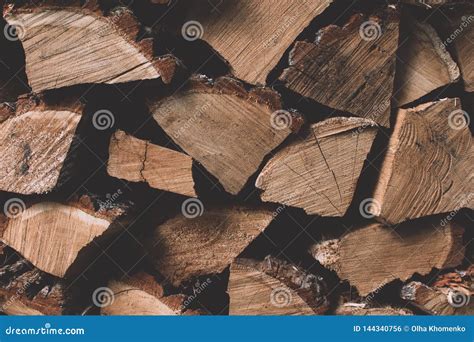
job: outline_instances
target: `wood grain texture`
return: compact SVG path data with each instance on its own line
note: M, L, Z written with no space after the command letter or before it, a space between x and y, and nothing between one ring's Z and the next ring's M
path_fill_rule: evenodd
M111 176L136 182L147 182L151 187L192 197L196 197L192 172L192 158L182 153L163 147L153 144L147 141L138 139L119 130L111 138L109 148L109 158L107 166L107 172Z
M322 278L307 272L295 265L273 257L267 256L264 261L258 261L239 258L231 265L228 289L230 299L229 310L229 315L312 315L324 313L328 308L325 285Z
M59 277L71 277L89 265L88 263L95 255L90 255L91 251L98 253L95 242L99 241L99 238L104 238L120 228L113 226L114 220L123 214L123 210L117 208L108 210L104 208L97 212L91 207L82 206L88 198L84 197L80 202L73 202L64 204L53 202L42 202L31 205L23 211L8 219L2 229L0 240L20 253L34 265L43 271Z
M154 229L152 237L146 239L145 243L150 253L150 258L156 270L166 277L168 281L177 286L183 282L197 276L222 272L272 221L273 217L271 210L251 209L240 207L231 208L205 208L201 216L191 219L180 215L169 220Z
M352 200L356 184L360 174L366 157L370 150L377 131L374 121L360 118L348 118L340 117L328 119L320 123L314 124L310 127L310 132L306 133L302 140L298 139L276 153L265 166L256 181L256 187L263 190L261 197L263 201L277 202L296 207L302 208L309 214L317 214L323 216L343 216Z
M399 106L412 102L436 89L449 84L457 82L460 78L460 73L459 69L436 32L430 24L420 22L412 16L405 12L402 21L402 28L408 35L402 39L400 47L397 53L398 60L395 84L395 96Z
M357 303L345 303L345 304L338 306L335 311L335 315L363 316L401 316L414 315L411 311L405 308L399 308L387 306L379 307L368 307L361 305Z
M3 114L4 121L0 123L0 143L1 147L0 170L0 190L24 194L46 193L61 185L59 176L67 171L65 163L67 155L72 151L77 128L82 115L83 106L76 102L50 106L43 103L37 104L34 99L25 97L19 100L16 105L16 114L6 107L0 110Z
M324 11L333 0L314 0L310 1L288 0L263 0L259 1L245 0L231 0L226 2L216 11L201 11L207 1L196 1L191 19L196 20L202 24L202 38L229 63L235 76L251 84L265 84L267 76L296 38L309 24L311 20Z
M282 142L293 130L297 130L301 124L300 118L287 111L277 112L282 109L279 95L268 88L255 88L249 93L240 82L230 78L220 78L214 82L202 77L192 79L184 89L170 97L149 100L149 106L155 120L182 149L200 163L220 181L226 191L236 194L242 189L250 176L256 172L264 157ZM274 122L276 117L286 123ZM281 117L273 113L280 113Z
M438 101L421 105L415 108L399 111L374 194L374 204L372 214L387 223L394 224L407 220L435 214L456 211L464 207L469 208L474 208L473 183L474 173L472 168L473 152L472 136L466 124L467 119L461 109L460 99L445 99Z
M473 299L474 293L473 289L474 269L472 265L466 270L458 271L458 270L438 276L435 282L431 286L415 281L409 283L404 286L401 291L401 297L406 300L410 301L413 305L426 312L433 315L474 315L474 303Z
M289 66L280 76L280 80L284 81L288 88L304 96L335 109L351 113L358 116L371 119L384 126L389 126L390 107L395 71L395 54L398 44L398 11L389 8L383 15L384 19L377 17L366 18L360 14L353 15L344 27L333 25L327 26L318 32L316 42L298 41L290 53L289 60Z
M164 82L168 82L173 71L168 69L170 65L159 60L153 59L150 41L135 42L140 27L130 11L123 9L117 10L110 16L104 17L98 9L94 10L78 6L61 6L34 5L14 9L7 12L5 18L7 22L21 28L20 38L25 51L26 61L26 71L31 88L36 92L79 84L90 83L98 83L113 84L140 80L162 78Z
M365 296L394 280L399 279L403 282L416 273L423 275L428 274L434 268L440 269L457 266L461 263L464 257L464 245L462 240L463 228L453 223L442 226L439 218L433 218L432 222L419 223L415 221L400 226L396 231L377 223L349 232L339 239L326 240L310 247L310 254L324 266L337 272L341 280L348 280L352 286L356 287L361 296Z

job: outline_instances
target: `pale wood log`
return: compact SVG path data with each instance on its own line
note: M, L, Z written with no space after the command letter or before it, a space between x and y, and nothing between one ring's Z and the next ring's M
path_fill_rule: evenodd
M367 307L366 305L358 303L346 303L337 307L335 311L336 315L364 316L370 316L374 315L379 316L401 316L414 315L411 311L407 309L388 306L380 307Z
M24 194L46 193L62 185L67 177L59 178L70 171L71 161L66 164L68 154L72 153L76 145L74 140L77 128L83 112L83 106L80 102L73 99L67 100L62 100L57 104L46 104L40 99L25 96L19 99L16 105L16 112L12 106L0 106L0 145L2 151L0 161L0 190Z
M473 183L474 174L472 170L473 152L472 136L467 125L468 118L461 108L460 99L444 99L439 101L421 105L415 108L399 110L396 121L374 194L373 205L369 211L384 222L395 224L410 219L436 214L454 211L464 208L474 208Z
M389 8L380 17L374 16L367 18L360 14L353 15L344 27L333 25L328 26L319 31L315 42L298 41L291 52L289 59L289 66L280 76L280 80L284 81L288 88L302 95L332 108L350 113L362 117L369 118L384 126L389 126L390 108L395 70L395 55L398 44L399 26L398 10Z
M19 36L25 51L26 61L26 71L29 83L34 92L87 83L97 83L114 84L140 80L161 78L165 83L171 82L177 63L170 55L154 59L152 51L152 42L148 39L136 42L139 30L138 22L131 12L123 8L117 9L109 16L105 17L95 5L95 1L89 1L85 6L75 5L54 5L54 0L37 5L33 4L20 7L7 8L5 18L9 24L14 25L18 28Z
M276 153L265 166L256 181L256 187L263 190L261 197L263 201L277 202L296 207L302 208L309 214L317 214L323 216L344 216L352 200L357 182L366 157L370 150L377 131L376 123L368 119L339 117L329 119L311 126L310 131L300 140L296 140Z
M286 50L303 30L308 26L312 19L319 15L331 4L332 0L314 0L310 1L286 0L263 0L259 1L245 0L233 0L225 2L220 10L214 11L203 11L198 8L192 8L190 19L198 21L202 27L199 31L201 37L229 63L235 76L251 84L265 84L268 74L274 69ZM199 7L206 6L201 1L197 1L194 6Z
M152 237L146 239L145 243L150 253L150 258L156 269L170 282L176 286L193 277L202 275L220 273L269 225L273 218L273 214L270 210L260 209L252 209L241 207L232 207L230 208L203 208L200 216L191 219L180 215L169 220L154 229Z
M398 58L399 58L395 84L395 96L399 106L412 102L436 89L449 84L457 82L460 78L460 73L459 69L436 32L430 24L420 22L413 16L405 12L402 21L402 29L407 32L407 36L402 40L401 45L397 53Z
M408 300L417 307L433 315L474 315L474 294L473 287L474 269L471 265L467 270L461 271L456 271L438 276L437 280L430 286L415 281L407 284L402 288L401 293L402 298Z
M290 112L282 110L280 96L275 92L267 88L255 88L248 92L239 81L226 77L217 79L215 82L204 77L195 77L179 92L170 97L149 100L149 106L155 120L182 149L200 163L220 181L226 191L236 194L242 189L250 176L256 172L264 157L282 142L291 133L301 127L302 119Z
M192 158L185 154L138 139L128 134L123 131L119 130L111 138L109 148L109 158L107 166L107 172L111 176L135 182L147 182L151 187L192 197L196 197L192 172Z
M29 261L38 268L43 271L59 277L72 277L85 270L94 259L101 253L97 246L102 241L107 241L121 231L126 223L124 217L127 208L115 205L111 208L101 207L96 211L90 197L84 196L77 200L73 200L67 203L45 202L30 204L16 211L6 211L8 216L1 228L1 235L0 240L23 255Z
M435 218L430 222L421 223L414 221L400 226L396 231L377 223L350 232L338 239L327 240L310 246L310 254L324 266L332 270L336 271L341 280L348 280L351 285L356 287L361 296L365 296L394 280L399 279L403 282L416 273L423 275L429 273L434 268L440 269L457 266L462 262L464 255L464 246L462 240L464 229L452 222L446 225L442 226L439 218Z
M257 261L249 259L238 258L231 264L228 291L230 299L229 310L229 315L309 315L322 314L328 309L327 292L322 278L307 272L295 265L270 256L263 261Z

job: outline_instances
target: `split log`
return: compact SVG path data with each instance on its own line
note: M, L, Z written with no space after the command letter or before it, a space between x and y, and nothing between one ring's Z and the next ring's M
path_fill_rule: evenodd
M316 42L310 42L298 41L290 54L289 61L289 67L281 74L280 79L285 82L288 88L304 96L335 109L351 113L357 116L369 118L384 126L389 126L390 106L394 80L396 56L395 55L398 44L398 11L390 8L379 17L374 16L367 18L360 14L352 16L344 27L333 25L327 26L318 32Z
M239 258L231 265L228 291L230 299L229 310L229 315L307 315L322 314L328 309L327 290L322 278L307 272L295 265L267 255L264 261Z
M66 173L72 172L71 158L67 159L77 146L75 139L77 128L83 112L83 105L73 99L63 100L56 104L46 104L40 99L24 96L17 101L15 113L10 106L0 106L0 146L2 146L2 156L0 160L0 190L24 194L34 194L45 193L61 186L71 175Z
M429 8L437 7L441 6L446 5L460 4L465 2L465 0L402 0L402 2L407 4L414 5L423 6Z
M368 307L362 303L345 303L345 304L338 306L334 313L337 315L364 316L370 316L374 315L381 316L401 316L414 315L411 311L404 308L399 308L387 306L381 307Z
M265 84L268 74L274 69L286 50L309 23L329 6L333 0L292 1L282 0L264 1L242 0L232 0L224 3L221 9L214 11L203 11L204 1L195 1L196 7L189 10L194 15L190 18L199 23L193 25L189 20L183 27L183 35L186 39L189 34L193 33L192 29L198 30L198 36L205 41L229 63L235 76L251 84Z
M248 209L243 207L221 208L210 208L206 210L202 207L197 209L202 216L190 218L180 215L169 220L155 229L152 237L147 239L145 243L148 247L151 259L157 271L167 278L173 285L178 286L183 282L197 276L220 273L269 225L273 218L273 214L270 210L256 209ZM191 211L192 201L188 207L183 209L184 215Z
M107 168L108 175L134 182L147 182L151 187L192 197L196 197L192 172L192 158L182 153L163 147L153 144L147 141L138 139L119 130L111 138L109 148L109 158Z
M348 280L351 285L356 287L361 296L365 296L394 280L399 279L404 282L416 273L423 275L427 274L434 268L440 269L457 266L462 262L464 255L464 246L462 240L464 229L452 222L444 226L434 219L430 222L410 222L400 226L396 231L376 223L348 233L338 239L327 240L311 246L310 254L324 266L336 272L341 280Z
M89 1L86 6L72 5L50 5L46 3L28 5L7 10L5 17L8 23L17 27L19 37L25 50L26 62L26 71L30 85L34 92L65 87L79 84L96 83L114 84L140 80L161 78L164 83L170 83L176 67L176 62L170 55L159 58L153 58L152 43L149 39L136 42L139 30L138 22L129 10L122 8L115 10L110 16L104 17L99 9L94 5L95 1Z
M382 166L380 176L374 194L373 204L370 208L370 212L384 222L394 224L407 220L430 215L454 211L464 208L474 208L473 183L474 174L472 170L474 151L471 134L467 122L467 114L462 111L459 99L444 99L439 101L421 105L415 108L399 110L393 132L389 142L389 147Z
M282 110L280 96L275 92L266 88L256 88L248 92L239 81L229 78L220 78L214 82L203 77L191 79L183 91L162 99L149 100L149 105L154 118L172 139L187 153L200 163L220 181L226 191L236 194L242 189L250 176L255 173L266 155L281 143L293 131L301 127L302 119L287 111Z
M96 210L90 197L84 196L78 200L69 202L64 204L55 202L40 202L20 208L18 204L25 204L18 199L16 211L13 206L15 202L11 202L5 207L8 218L1 228L0 235L0 240L20 253L34 265L43 271L62 278L72 277L85 270L100 253L99 246L107 241L121 231L126 223L124 216L127 209L119 204L115 204L110 208L102 206Z
M181 294L165 296L163 287L155 280L153 276L144 272L141 272L121 280L114 280L109 283L108 287L113 293L108 302L103 304L101 311L101 315L180 315L201 314L198 310L190 310L185 306L186 296Z
M317 214L323 216L344 216L352 200L357 182L366 157L370 150L377 131L375 123L368 119L339 117L329 119L311 126L309 131L301 141L296 141L276 153L265 166L256 181L256 187L263 190L261 197L263 201L277 202L296 207L302 208L310 215Z
M399 106L412 102L436 89L449 84L457 82L460 78L460 73L459 69L436 32L430 24L417 21L413 16L407 14L403 16L402 24L402 28L408 35L402 39L397 55L399 60L396 76L395 87L395 96Z
M0 243L0 257L2 261L0 268L0 311L9 315L60 315L65 313L65 310L71 309L71 294L64 281L49 275L36 268L26 260L4 245Z
M403 299L409 300L412 304L430 314L437 315L474 315L474 301L473 299L474 293L473 289L474 269L472 265L465 271L457 271L441 275L437 279L432 286L428 286L420 282L410 282L402 288L401 295Z

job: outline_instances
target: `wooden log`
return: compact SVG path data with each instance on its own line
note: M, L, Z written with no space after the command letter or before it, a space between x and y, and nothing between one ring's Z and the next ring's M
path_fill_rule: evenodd
M268 74L274 69L286 50L309 23L329 6L332 0L297 1L277 0L265 0L261 1L243 0L232 0L226 2L219 11L203 11L202 7L208 5L198 0L190 10L192 21L185 22L182 31L184 39L192 40L202 38L229 63L235 76L251 84L265 84ZM256 31L256 23L259 23Z
M440 275L431 287L420 282L414 281L407 284L401 289L401 297L409 301L415 306L430 314L437 315L474 315L474 310L473 289L474 269L472 265L466 270L462 271L456 271Z
M176 216L154 229L152 236L146 239L145 243L149 251L151 261L154 265L156 270L166 277L173 285L178 286L183 282L197 276L220 273L269 225L273 218L273 214L270 210L260 209L250 209L242 207L220 208L197 208L198 212L193 212L194 218L189 218L192 210L191 206L198 204L192 200L183 207L183 215Z
M192 158L182 153L163 147L153 144L147 141L138 139L119 130L111 137L109 149L109 158L107 166L107 172L111 176L135 182L147 182L151 187L192 197L197 197L194 187L194 183L192 173Z
M71 168L72 160L66 158L73 153L77 145L75 141L76 131L83 112L83 105L74 99L67 99L61 100L57 103L46 104L40 99L25 96L19 99L16 105L16 110L9 105L3 105L0 109L0 141L3 156L0 160L0 190L24 194L46 193L61 186L71 175L67 175L68 172L73 172Z
M69 278L75 276L86 269L89 265L100 253L99 246L107 241L121 231L126 223L125 215L127 209L116 202L110 207L101 206L97 211L94 207L91 197L84 196L77 200L72 200L66 203L50 202L42 202L25 205L19 198L12 202L7 201L4 207L8 218L1 227L0 240L20 253L35 266L43 271L59 277Z
M447 5L461 4L465 2L465 0L402 0L403 3L413 5L423 6L427 8L431 8L436 7Z
M436 89L449 84L457 82L460 78L460 72L458 67L447 50L445 46L432 26L427 23L420 22L413 16L405 12L402 18L402 30L406 32L406 37L402 37L400 47L397 53L399 60L396 76L395 85L395 95L398 105L401 106L416 100Z
M97 83L114 84L140 80L161 78L164 83L171 82L176 66L176 61L170 56L153 58L152 43L149 39L136 42L139 30L138 22L131 12L123 8L116 9L111 15L105 17L95 5L95 1L88 1L84 7L74 4L60 5L60 1L46 1L45 3L28 5L20 7L7 8L5 18L8 23L17 27L18 35L25 50L26 62L26 71L29 83L34 92L87 83Z
M144 272L139 273L121 280L114 280L109 282L108 287L112 294L109 298L107 302L100 303L102 315L185 315L191 315L202 314L197 310L189 310L184 304L187 297L182 294L177 294L165 296L163 287L156 281L152 275ZM95 293L99 296L99 292Z
M236 260L231 264L228 291L230 299L229 310L229 315L306 315L323 314L328 308L326 286L322 278L307 272L295 265L267 255L264 261L258 261L240 258Z
M462 111L460 99L444 99L439 101L421 105L415 108L399 110L393 132L389 142L389 147L382 166L379 179L373 197L373 204L369 210L371 214L388 223L395 224L410 219L436 214L456 211L462 208L474 208L473 183L474 174L471 167L474 155L473 150L472 137L467 124L469 119L466 113Z
M3 244L0 244L0 257L2 261L0 268L0 311L9 315L59 315L64 314L66 310L71 309L71 292L68 288L65 282L58 278L49 275L36 268L30 263Z
M306 133L302 140L295 141L275 154L265 166L256 181L256 187L263 190L261 197L263 201L277 202L296 207L302 208L310 215L316 214L323 216L344 216L352 200L357 182L366 157L370 150L377 131L376 124L372 121L367 119L338 117L325 120L310 127L310 132Z
M337 110L348 112L360 117L369 118L384 126L389 126L390 106L394 79L396 59L395 55L398 44L399 26L398 11L388 8L382 15L367 18L360 14L353 15L343 27L332 25L323 28L318 32L316 42L297 41L291 53L289 59L289 66L280 76L280 80L284 81L288 88L304 96Z
M149 99L149 106L155 120L182 149L200 163L220 181L226 191L236 194L242 189L250 176L256 172L264 157L282 142L293 131L301 126L302 118L282 109L280 97L276 92L266 88L255 88L248 92L239 81L226 77L217 79L215 82L204 77L194 77L184 89L170 97Z
M411 311L407 309L388 306L378 307L368 307L364 304L358 303L344 303L336 308L335 313L337 315L363 316L370 316L374 315L379 316L401 316L414 315Z
M377 223L366 226L348 233L340 238L323 241L310 247L310 254L324 266L336 272L341 280L348 280L351 285L356 287L361 296L365 296L394 280L399 279L404 282L416 273L423 275L428 274L434 268L440 269L457 266L462 262L464 255L464 246L462 240L464 229L452 222L442 227L439 218L435 218L430 222L419 222L415 221L403 224L396 231Z

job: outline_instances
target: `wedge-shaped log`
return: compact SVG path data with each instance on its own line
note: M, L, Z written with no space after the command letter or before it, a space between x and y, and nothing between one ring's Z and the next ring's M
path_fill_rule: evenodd
M120 8L107 17L103 16L100 10L93 5L94 1L88 1L89 5L82 7L78 5L53 5L45 4L16 7L6 13L5 18L9 24L17 27L19 37L25 50L26 62L26 71L29 83L34 92L87 83L97 83L114 84L140 80L161 78L165 83L171 81L176 65L172 57L153 58L151 41L147 40L136 42L139 30L138 22L129 10Z
M403 282L416 273L423 275L427 274L434 268L440 269L457 266L462 262L464 255L464 246L462 240L464 229L453 222L441 227L440 218L433 218L431 222L420 222L414 221L400 225L396 231L377 223L352 231L338 239L326 240L310 247L310 254L324 266L332 270L336 271L341 280L348 280L351 285L356 287L361 296L365 296L394 280L399 279Z
M71 175L67 173L72 171L72 159L67 157L72 154L77 145L75 141L76 131L83 112L83 107L79 102L72 99L62 101L58 104L46 104L42 102L37 103L35 98L22 97L16 104L16 111L9 106L3 105L0 109L0 118L4 119L0 124L0 143L2 154L0 161L0 190L24 194L46 193L62 185Z
M325 120L310 127L310 132L306 133L302 140L296 140L276 153L265 166L256 181L256 186L264 191L261 195L262 200L303 208L309 214L317 214L323 216L343 216L351 203L357 182L366 157L370 150L377 131L375 122L366 119L338 117Z
M402 29L408 35L401 40L403 41L397 54L399 61L397 65L397 69L395 85L395 96L399 106L412 102L436 89L449 84L457 82L460 78L460 73L459 69L436 32L430 24L420 22L411 15L406 12L402 18Z
M267 88L255 88L248 92L239 81L229 78L220 78L214 82L203 77L191 79L183 90L167 98L149 99L149 106L155 120L182 149L200 163L220 181L226 191L236 194L242 189L250 176L256 172L264 157L282 142L293 130L297 130L301 124L301 119L288 111L282 110L280 96L275 92Z
M178 286L184 281L196 276L218 273L222 272L270 223L273 217L271 210L255 209L250 209L242 207L220 208L199 208L201 215L194 218L188 218L180 215L167 221L155 229L152 236L145 241L150 253L151 260L156 270L164 276L174 285ZM191 203L183 211L191 210Z
M73 277L86 269L94 259L100 255L99 246L107 241L121 231L126 223L124 218L126 209L117 204L110 208L102 207L96 211L90 198L84 195L79 200L66 203L48 202L41 202L26 206L22 209L18 204L22 202L18 200L16 209L13 207L15 202L6 202L5 206L8 218L1 228L1 236L0 240L23 255L29 261L41 270L59 277Z
M346 303L341 305L336 308L335 313L337 315L362 316L370 316L374 315L379 316L400 316L413 315L413 313L409 310L405 308L400 308L388 306L378 307L369 307L363 304L359 303Z
M109 149L109 158L107 168L108 175L115 177L135 182L147 182L151 187L192 197L196 197L192 172L192 158L182 153L138 139L124 132L119 130L111 137Z
M468 114L461 109L460 99L445 99L438 101L421 105L415 108L399 110L393 132L389 142L389 147L382 166L379 179L374 194L373 204L369 211L382 221L393 224L407 220L435 214L456 211L462 208L474 208L474 173L472 168L474 155L471 133L467 124L469 119Z
M295 265L271 256L267 256L264 261L239 258L231 265L228 291L230 299L229 315L311 315L324 313L328 308L326 286L322 278L306 271Z
M312 20L329 6L332 0L314 0L310 1L266 0L261 1L243 0L233 0L225 2L220 10L203 11L202 7L207 5L205 1L195 1L195 8L190 9L193 21L198 21L199 25L188 22L183 27L183 35L187 36L193 33L193 29L198 30L200 36L220 54L230 65L236 77L252 84L265 84L267 76L296 38L309 24Z
M395 55L398 44L398 11L389 8L379 17L375 16L367 18L360 14L352 16L346 25L342 27L331 25L319 31L315 43L302 41L297 41L290 54L289 61L289 67L281 74L280 79L285 82L288 88L302 95L332 108L350 113L362 117L369 118L384 126L389 126L390 107L395 71Z

